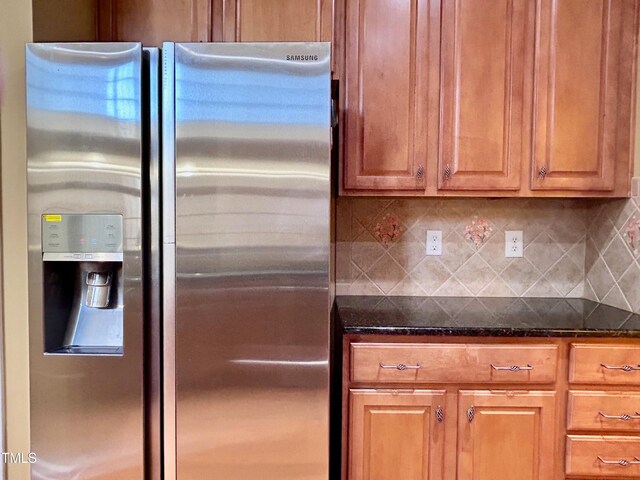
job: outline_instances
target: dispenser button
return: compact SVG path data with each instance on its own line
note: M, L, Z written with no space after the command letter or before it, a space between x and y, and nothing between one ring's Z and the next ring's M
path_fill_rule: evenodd
M84 258L87 259L91 259L93 258L93 254L89 253L85 254Z
M78 253L74 253L73 256L74 259L80 259L82 258L82 254Z

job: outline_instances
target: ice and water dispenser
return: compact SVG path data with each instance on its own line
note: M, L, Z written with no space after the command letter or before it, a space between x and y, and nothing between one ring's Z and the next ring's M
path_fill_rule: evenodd
M123 355L123 284L122 279L123 249L122 216L107 214L43 214L42 219L43 309L45 354Z

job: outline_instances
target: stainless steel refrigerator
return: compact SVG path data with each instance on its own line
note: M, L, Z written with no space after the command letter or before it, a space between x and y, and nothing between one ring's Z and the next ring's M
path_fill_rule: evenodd
M319 43L247 44L164 44L162 53L131 44L32 44L27 46L30 351L32 450L38 458L31 471L34 479L235 479L324 480L329 477L329 352L331 289L330 47Z

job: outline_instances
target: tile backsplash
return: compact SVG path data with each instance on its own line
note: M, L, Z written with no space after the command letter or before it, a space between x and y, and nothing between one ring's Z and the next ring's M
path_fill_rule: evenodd
M340 295L404 295L541 297L586 297L629 310L640 311L640 268L638 251L633 252L625 235L630 220L640 216L640 199L636 193L633 199L608 201L565 199L406 198L400 199L340 197L337 203L336 290ZM505 230L523 230L525 250L523 258L504 258ZM479 247L465 237L465 229L475 218L487 220L492 233ZM441 256L426 256L426 230L442 230L443 251ZM388 219L395 220L400 234L386 244L380 232ZM634 179L636 190L639 179Z
M635 221L640 221L640 178L634 178L632 199L610 201L592 206L587 226L585 265L585 297L627 310L640 313L640 239L636 239L633 245L630 244L630 229ZM640 235L636 226L636 235Z

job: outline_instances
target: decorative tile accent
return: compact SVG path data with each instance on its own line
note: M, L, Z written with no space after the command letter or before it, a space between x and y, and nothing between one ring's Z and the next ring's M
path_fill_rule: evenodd
M404 228L402 227L398 218L394 213L388 212L374 225L374 234L377 239L386 247L390 242L397 242L404 232Z
M486 219L475 216L471 223L465 227L465 239L472 241L476 248L477 249L479 247L490 237L493 230L489 223Z

